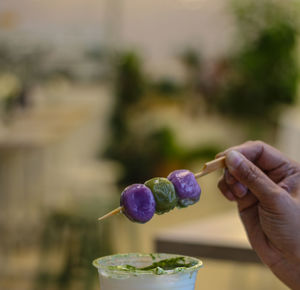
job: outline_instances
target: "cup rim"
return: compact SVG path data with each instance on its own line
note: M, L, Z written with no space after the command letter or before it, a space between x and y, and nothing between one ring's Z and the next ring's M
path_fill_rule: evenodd
M194 257L183 255L178 254L160 253L142 254L144 253L124 253L120 254L115 254L101 257L96 259L92 262L93 266L94 266L98 269L99 273L108 273L112 275L123 276L129 276L152 275L159 276L164 275L170 275L180 273L188 273L192 272L197 271L203 266L203 262L199 259ZM133 272L115 269L110 269L109 266L100 265L100 261L110 260L115 257L123 258L128 257L151 257L154 262L156 258L158 261L164 259L179 257L183 257L197 262L196 264L189 268L183 267L177 267L171 270L164 270L158 274L153 271L145 270L140 270L138 269Z

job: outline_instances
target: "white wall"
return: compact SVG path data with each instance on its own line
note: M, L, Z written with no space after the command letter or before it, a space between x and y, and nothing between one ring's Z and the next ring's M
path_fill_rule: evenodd
M92 43L103 44L106 40L117 38L119 42L128 47L141 48L151 67L158 70L172 70L172 62L169 55L175 55L181 49L185 47L193 47L200 48L207 57L213 58L229 48L234 30L230 15L226 11L227 1L223 0L112 0L54 0L50 1L36 0L0 0L0 33L5 33L15 38L47 41L52 40L58 46L83 48ZM9 12L14 18L13 24L6 28L1 21ZM116 16L109 14L109 7L114 7L113 3L120 4L121 12L115 7ZM107 25L108 19L112 19L112 25ZM118 29L120 35L115 35Z

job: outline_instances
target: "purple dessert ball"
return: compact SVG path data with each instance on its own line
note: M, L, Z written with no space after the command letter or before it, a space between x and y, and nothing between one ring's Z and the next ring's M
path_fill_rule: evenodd
M195 203L199 200L201 192L201 189L193 173L188 170L183 169L181 170L176 170L169 174L168 178L173 184L175 188L176 193L178 197L178 206L181 207L186 207Z
M150 220L153 216L155 212L156 205L154 197L150 189L146 186L142 184L134 184L125 188L121 195L120 204L123 208L122 212L131 220L135 222L141 223L145 223Z

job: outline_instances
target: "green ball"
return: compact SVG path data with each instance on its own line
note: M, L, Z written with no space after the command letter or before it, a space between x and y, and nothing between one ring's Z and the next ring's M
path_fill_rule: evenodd
M152 191L154 198L156 202L156 213L158 214L162 214L171 210L177 205L177 201L178 201L174 186L167 178L156 177L158 178L153 178L145 182L145 185Z

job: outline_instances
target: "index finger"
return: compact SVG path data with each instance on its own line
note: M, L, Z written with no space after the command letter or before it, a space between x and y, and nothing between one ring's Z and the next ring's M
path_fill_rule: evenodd
M227 152L233 150L239 151L241 153L249 160L264 171L268 172L282 167L291 163L290 159L283 155L280 151L269 145L261 141L249 141L240 145L232 147L223 152L220 153L216 156L219 157L223 155Z

